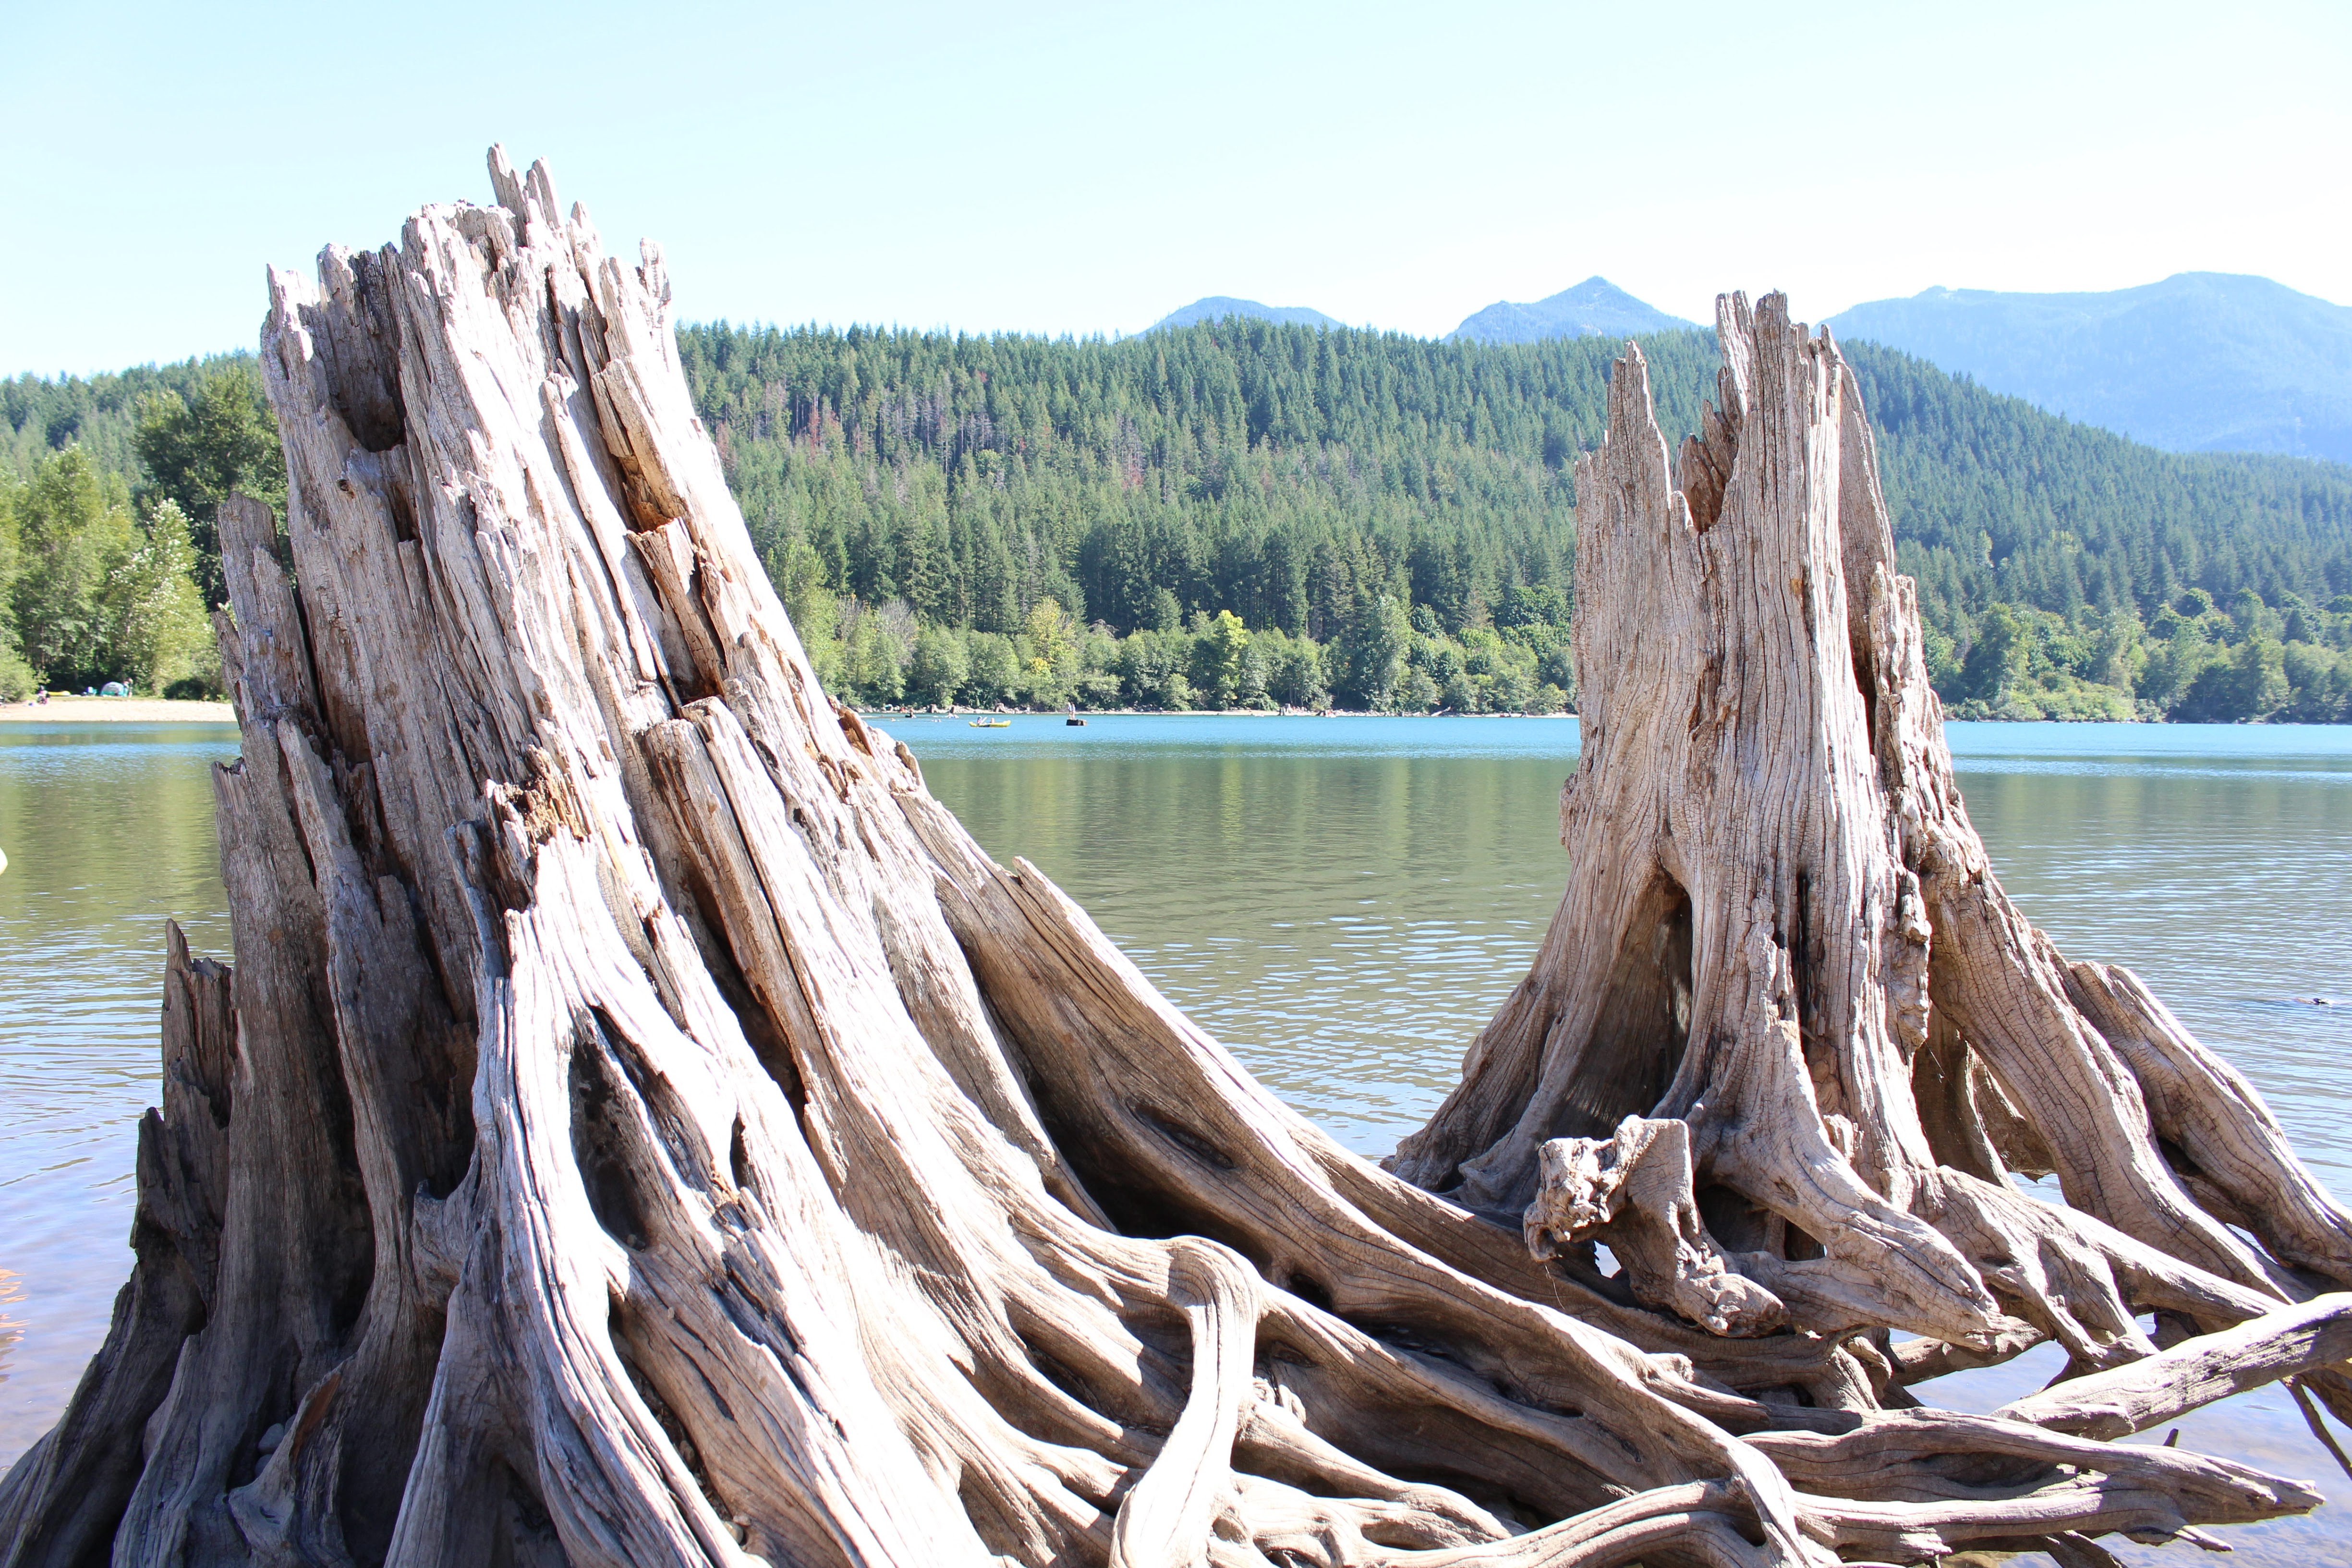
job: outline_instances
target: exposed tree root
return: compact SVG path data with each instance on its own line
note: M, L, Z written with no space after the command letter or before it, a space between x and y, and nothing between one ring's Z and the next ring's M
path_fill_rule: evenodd
M245 754L216 775L238 971L171 954L163 1112L142 1127L136 1271L65 1421L0 1482L0 1563L1076 1563L1569 1567L1926 1562L1968 1542L2040 1542L2080 1559L2102 1531L2158 1538L2311 1508L2309 1490L2218 1459L2073 1436L2292 1371L2328 1388L2335 1308L2284 1309L2352 1264L2345 1215L2301 1169L2257 1098L2122 972L2063 964L2001 896L1958 802L1850 376L1780 309L1726 305L1724 402L1670 486L1638 353L1620 363L1607 445L1580 469L1585 750L1564 811L1576 880L1534 972L1473 1050L1462 1089L1387 1173L1352 1156L1258 1086L1031 866L994 864L926 790L912 755L822 694L754 554L676 366L660 256L611 260L582 212L492 153L499 205L427 207L381 253L326 252L318 282L276 274L262 356L288 449L291 579L263 508L222 509L233 614L221 626ZM1915 1409L1909 1385L2053 1338L2085 1375L1997 1418ZM2007 1178L2042 1161L2074 1207L2032 1203ZM2159 1354L2137 1316L2205 1331Z
M2233 1329L2190 1340L2141 1361L2062 1383L2004 1406L1999 1414L2058 1431L2111 1439L2137 1433L2239 1392L2338 1363L2352 1356L2352 1294L2336 1293L2243 1322Z

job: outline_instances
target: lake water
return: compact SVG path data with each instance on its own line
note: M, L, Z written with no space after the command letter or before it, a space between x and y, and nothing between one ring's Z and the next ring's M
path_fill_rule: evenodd
M1454 1079L1463 1048L1525 970L1565 883L1556 793L1576 753L1574 720L1098 717L1076 730L1042 715L981 731L959 720L881 719L918 753L930 784L997 857L1027 856L1076 898L1159 984L1281 1093L1358 1151L1377 1155L1422 1121ZM2068 953L2131 964L2200 1035L2253 1078L2331 1188L2352 1194L2352 1126L2341 1078L2352 1058L2352 728L1973 724L1950 728L1969 806L2011 893ZM227 955L205 763L235 754L234 730L0 724L0 1466L52 1421L98 1340L126 1268L135 1119L156 1094L155 1021L165 915L180 917L196 952ZM2181 1442L2320 1482L2334 1505L2315 1518L2237 1532L2242 1564L2352 1560L2352 1490L2274 1389L2186 1419ZM2049 1378L2048 1351L1926 1391L1937 1402L1985 1410ZM2130 1562L2184 1557L2109 1541Z

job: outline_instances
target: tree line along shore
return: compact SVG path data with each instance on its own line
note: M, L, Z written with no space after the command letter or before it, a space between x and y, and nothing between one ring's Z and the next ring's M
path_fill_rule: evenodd
M704 324L680 330L681 363L763 561L828 686L859 705L1557 712L1576 701L1567 635L1574 592L1574 458L1599 439L1613 339L1489 346L1233 320L1116 341ZM1848 344L1876 429L1903 568L1919 580L1931 679L1958 718L2352 721L2352 468L2294 458L2163 453L2002 397L1875 344ZM237 488L283 507L282 461L251 356L230 355L108 375L0 381L0 700L120 681L140 694L217 695L220 677L205 612L222 602L214 510ZM1717 358L1709 332L1643 338L1668 442L1696 426Z

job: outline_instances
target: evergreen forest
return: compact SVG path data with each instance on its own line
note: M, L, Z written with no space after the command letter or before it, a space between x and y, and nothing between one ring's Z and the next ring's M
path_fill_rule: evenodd
M1573 706L1574 457L1600 437L1614 339L1485 344L1231 319L1117 341L689 324L677 339L689 385L767 565L828 686L866 706L1270 708L1543 712ZM1905 569L1919 579L1933 678L1956 717L2352 721L2352 468L2296 458L2165 453L2054 416L1874 343L1846 344L1875 426ZM99 377L0 381L0 690L119 679L139 690L206 690L219 679L202 612L221 599L212 509L238 486L282 505L283 476L250 357L234 356ZM1694 426L1716 364L1711 333L1682 331L1642 339L1669 440Z

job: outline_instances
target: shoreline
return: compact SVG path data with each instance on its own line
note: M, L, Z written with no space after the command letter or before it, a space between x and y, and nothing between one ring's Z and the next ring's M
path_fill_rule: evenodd
M1172 710L1118 708L1078 710L1078 718L1129 716L1181 719L1297 719L1318 718L1415 719L1452 718L1556 721L1580 718L1574 711L1548 714L1501 712L1465 714L1448 711L1409 713L1381 710L1214 709ZM2151 730L2198 729L2352 729L2352 723L2301 721L2252 720L2195 721L2135 717L2126 719L2066 716L2026 719L1989 716L1960 718L1947 714L1942 721L1947 725L1979 724L2128 727ZM1005 719L1065 720L1066 710L977 709L928 710L870 710L853 709L862 720L885 722L897 719Z
M1447 712L1405 713L1334 709L1328 710L1192 709L1179 710L1117 708L1079 710L1076 716L1081 719L1122 716L1192 719L1414 718L1502 718L1551 720L1577 718L1576 713L1536 714L1515 712L1461 714ZM1066 710L992 710L958 708L950 710L870 709L853 709L862 720L877 721L904 718L934 719L1067 719Z
M0 724L78 723L98 722L232 726L237 720L229 701L69 696L53 696L46 705L25 702L0 704ZM1119 716L1213 719L1353 718L1499 718L1554 721L1578 718L1576 713L1410 714L1330 710L1319 714L1306 710L1164 710L1125 708L1081 710L1080 718ZM959 709L948 710L858 710L862 719L882 722L908 719L987 718L1062 720L1066 710ZM2268 728L2263 723L2219 723L2204 726L2172 721L2137 719L1947 720L1948 723L2126 724L2150 728Z
M94 722L205 724L236 724L235 711L230 702L158 699L55 696L46 704L23 702L0 705L0 723L73 723Z

